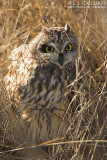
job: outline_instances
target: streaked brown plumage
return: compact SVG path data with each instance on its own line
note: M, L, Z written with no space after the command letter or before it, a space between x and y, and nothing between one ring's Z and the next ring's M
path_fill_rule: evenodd
M28 133L30 137L32 142L37 144L53 138L54 137L62 136L64 134L64 130L67 126L67 123L64 121L68 121L67 116L64 116L67 108L71 100L72 96L70 94L64 95L68 90L68 85L75 79L76 75L76 62L78 59L78 44L77 39L74 33L70 30L69 24L64 27L57 27L49 28L43 27L42 30L36 38L28 45L23 45L13 51L11 56L12 62L9 67L9 71L7 75L4 80L8 91L16 104L16 108L20 114L26 122L28 129Z

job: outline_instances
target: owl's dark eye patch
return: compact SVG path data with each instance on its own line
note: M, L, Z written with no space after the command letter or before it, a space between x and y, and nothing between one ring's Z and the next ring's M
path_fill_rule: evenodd
M40 51L44 53L54 52L54 48L48 45L45 44L41 46Z
M46 52L46 49L47 45L45 44L41 46L40 51L44 53Z

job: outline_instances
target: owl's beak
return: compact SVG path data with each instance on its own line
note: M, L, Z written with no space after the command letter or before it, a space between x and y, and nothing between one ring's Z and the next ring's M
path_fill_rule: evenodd
M64 61L64 57L62 53L59 53L59 60L58 60L61 66L62 66Z

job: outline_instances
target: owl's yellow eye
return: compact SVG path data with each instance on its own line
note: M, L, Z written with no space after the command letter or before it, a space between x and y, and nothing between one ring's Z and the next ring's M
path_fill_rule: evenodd
M50 46L47 46L46 48L46 52L54 52L54 48Z
M65 49L67 51L71 51L72 49L72 45L70 44L68 44Z

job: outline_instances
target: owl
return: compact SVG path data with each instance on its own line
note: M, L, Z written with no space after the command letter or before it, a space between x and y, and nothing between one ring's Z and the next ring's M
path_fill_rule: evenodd
M8 92L12 101L12 103L17 111L19 116L23 119L27 127L28 133L27 133L32 143L37 144L62 136L63 136L69 123L70 118L67 114L67 110L72 99L72 93L69 93L69 86L75 81L76 77L76 63L78 60L78 47L79 49L78 41L76 36L73 32L68 24L66 24L65 27L52 27L48 28L43 26L41 31L28 45L24 44L17 48L13 50L10 59L11 63L8 67L8 74L5 76L4 81ZM71 109L74 107L72 105Z

